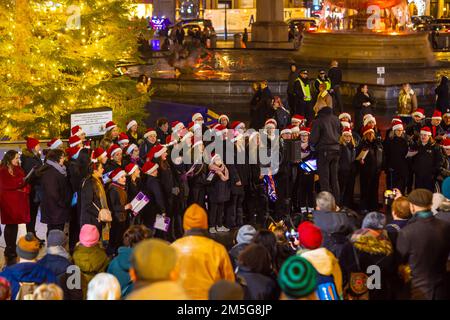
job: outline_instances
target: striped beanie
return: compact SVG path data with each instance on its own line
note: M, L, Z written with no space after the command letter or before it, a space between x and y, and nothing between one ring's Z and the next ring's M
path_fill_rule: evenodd
M294 299L308 296L316 290L317 286L317 281L318 275L312 264L302 257L294 255L288 258L283 264L279 272L278 278L278 282L282 291L289 297Z

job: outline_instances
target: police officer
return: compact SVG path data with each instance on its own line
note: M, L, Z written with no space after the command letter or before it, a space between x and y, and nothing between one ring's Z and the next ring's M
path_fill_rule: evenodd
M309 81L308 76L308 71L304 69L300 71L300 76L296 80L294 86L294 90L296 98L296 114L304 115L309 124L313 117L312 106L312 99Z
M327 91L329 92L331 88L331 81L324 70L320 70L318 76L314 82L314 86L316 95L316 98L319 92L319 86L323 83L325 84L326 88Z

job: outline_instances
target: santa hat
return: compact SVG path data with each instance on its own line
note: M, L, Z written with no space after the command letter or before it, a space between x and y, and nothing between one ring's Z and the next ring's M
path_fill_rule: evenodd
M342 131L342 135L348 135L352 136L352 131L350 127L345 127Z
M442 120L442 114L439 110L435 110L432 116L432 120Z
M70 147L66 149L66 153L69 159L76 157L80 152L81 151L81 147L77 146L73 147Z
M137 121L133 120L132 120L128 122L127 121L126 127L128 132L133 126L138 125Z
M375 132L373 128L373 127L365 125L362 130L362 134L363 136L367 133L372 132L374 133Z
M126 175L126 172L121 168L117 168L109 174L109 178L114 182L116 182L122 177Z
M148 158L151 162L154 158L158 158L161 157L163 153L167 152L167 148L166 147L161 145L162 144L158 144L153 147L147 155L147 160Z
M292 134L300 133L300 127L296 125L290 124L292 125L290 125L286 128L290 129Z
M351 123L350 123L346 121L341 121L341 126L344 128L351 128Z
M394 122L392 128L393 131L398 130L403 130L404 128L403 124L400 120L400 122Z
M197 123L193 122L190 122L188 126L188 130L195 132L197 130L201 129L201 125Z
M233 123L232 121L231 128L234 130L242 129L240 128L246 125L243 122L239 121L234 121Z
M97 163L100 158L106 157L108 156L106 151L103 148L99 147L92 152L91 161L91 162L96 163Z
M220 159L220 157L221 159L220 154L213 154L211 155L210 164L213 164L216 159Z
M27 149L31 151L32 150L40 143L39 140L31 137L26 137L26 145Z
M71 128L71 135L74 136L74 135L79 136L83 134L84 132L80 126L78 125Z
M118 139L118 143L121 144L128 144L129 142L129 138L127 134L122 132L122 133L119 134Z
M445 149L450 149L450 138L445 138L442 142L442 147Z
M272 127L274 130L277 126L277 123L275 119L268 119L265 123L265 128L267 129L268 127Z
M52 150L56 149L61 146L63 142L61 142L63 141L57 138L53 138L50 142L47 143L47 146Z
M220 123L221 121L221 119L226 119L228 123L230 121L228 116L224 114L223 114L219 116L217 121Z
M171 124L172 130L174 133L184 128L185 127L183 123L179 121L173 121Z
M152 128L148 128L145 133L144 136L145 139L149 137L151 135L157 135L157 134L156 130Z
M398 123L403 123L400 117L398 116L394 116L391 121L391 124Z
M282 130L281 131L280 135L287 134L292 134L292 130L288 127L287 127Z
M132 144L130 145L126 148L126 154L131 155L134 150L135 149L139 148L136 146L138 145Z
M151 174L159 168L159 165L149 161L148 161L143 165L142 169L143 173L147 174Z
M376 125L376 120L374 116L370 115L366 117L365 118L363 123L365 127L366 126L367 126L369 122L374 122Z
M419 108L414 112L412 114L413 118L415 116L417 116L423 119L424 117L425 119L425 113L424 109L420 108Z
M107 154L110 159L117 153L120 152L122 152L121 148L116 144L112 144L107 151Z
M118 126L112 121L110 121L106 123L105 128L105 129L107 132L111 130L116 127Z
M351 119L352 119L350 114L348 113L344 113L346 112L342 113L341 113L338 118L340 119L338 120L342 120L344 118L348 118L349 121L351 121Z
M79 136L75 135L69 138L69 145L70 147L74 147L82 143L82 142Z
M294 115L293 115L291 119L291 123L300 123L304 122L305 118L305 117L301 115L296 114Z
M300 135L310 135L310 128L308 127L304 127L300 129Z
M203 115L200 113L195 113L194 115L193 113L192 120L194 123L197 119L198 118L202 118L203 120Z
M432 135L431 130L429 127L423 127L422 129L421 127L420 134L428 135L430 136Z
M125 172L130 176L139 168L138 165L137 165L133 163L129 163L125 168Z
M221 135L226 134L227 130L228 129L224 126L219 124L220 125L215 126L215 129L214 127L216 134L217 135Z

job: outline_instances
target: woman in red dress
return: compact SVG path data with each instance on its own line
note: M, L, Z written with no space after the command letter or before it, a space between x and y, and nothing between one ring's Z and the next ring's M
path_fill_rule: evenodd
M5 258L7 265L15 263L17 255L16 252L16 244L18 228L18 224L25 224L30 222L29 191L29 186L25 180L25 173L20 166L18 152L10 149L4 156L0 165L0 222L5 225L4 234L6 245L5 253Z

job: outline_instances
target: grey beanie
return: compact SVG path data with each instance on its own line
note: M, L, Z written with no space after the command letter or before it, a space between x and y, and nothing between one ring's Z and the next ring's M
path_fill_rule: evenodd
M53 229L48 233L47 240L47 246L49 247L60 246L64 246L66 243L66 237L63 231L55 229Z
M238 231L236 239L238 244L244 244L251 243L256 233L256 229L253 226L249 225L244 225Z
M364 218L362 224L362 228L364 228L378 230L384 229L384 228L386 224L386 217L383 213L377 212L369 212Z

